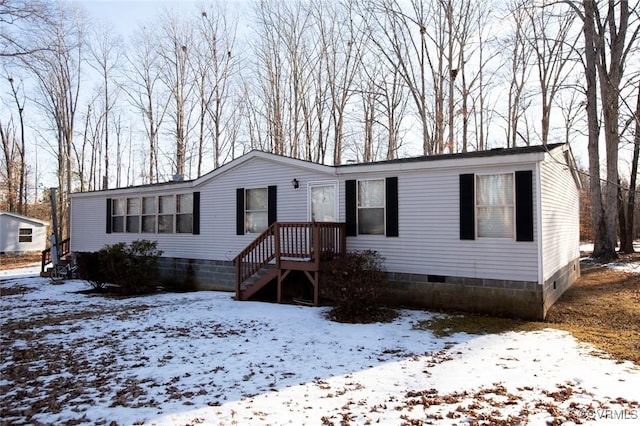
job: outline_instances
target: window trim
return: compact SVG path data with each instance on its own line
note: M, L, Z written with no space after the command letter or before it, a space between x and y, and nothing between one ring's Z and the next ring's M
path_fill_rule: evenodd
M153 234L199 234L199 222L200 192L182 192L169 194L143 195L133 197L107 198L107 222L106 233ZM189 230L186 229L178 232L178 220L181 215L191 215L191 226ZM160 218L170 218L171 230L162 232L160 230ZM143 223L144 219L150 217L154 218L154 227L153 231L144 231ZM128 226L129 218L137 218L138 225L137 230L131 231ZM138 200L138 213L130 213L129 208L131 200ZM190 202L179 208L179 199L185 196L190 196ZM166 210L171 212L161 212L161 204L164 198L170 200ZM148 200L153 206L153 212L150 213L145 210L145 200ZM116 209L123 202L124 214L117 214ZM121 230L114 226L116 221L122 221L122 225Z
M491 239L503 241L516 239L517 232L516 225L516 181L515 172L511 171L512 172L488 173L480 173L474 174L474 213L475 219L474 223L475 231L475 239L489 240ZM511 175L511 181L512 190L511 197L511 204L505 205L479 205L478 202L479 197L478 184L478 177L495 176L501 176L503 175ZM511 208L512 223L511 226L510 236L501 237L495 236L481 236L479 222L480 218L479 209L484 207L505 208Z
M269 186L260 186L258 187L244 188L244 203L243 208L244 234L254 234L252 235L260 234L269 227L270 223L269 216L270 209L269 208ZM256 190L264 190L266 193L266 199L267 203L265 209L250 210L248 201L249 191L254 191ZM247 218L249 213L263 213L266 215L266 219L267 225L265 229L254 231L248 229L248 222Z
M20 243L32 243L33 241L33 228L19 228L18 241ZM23 240L23 238L28 238L28 240ZM24 231L29 231L27 232L22 232Z
M380 235L385 236L387 227L387 208L386 179L384 178L357 179L356 188L356 229L358 235ZM382 209L382 232L378 233L363 233L360 229L360 212L364 209ZM382 204L380 205L364 207L360 205L361 182L380 182L382 187Z

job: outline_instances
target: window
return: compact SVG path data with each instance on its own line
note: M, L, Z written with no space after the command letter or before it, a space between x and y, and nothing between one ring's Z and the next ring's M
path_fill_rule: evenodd
M173 233L173 227L175 208L175 196L158 196L158 233Z
M142 200L142 233L156 233L156 197L144 197Z
M262 233L268 226L268 188L258 188L254 189L245 189L245 232L250 233Z
M140 224L141 202L141 198L128 198L127 203L126 232L131 233L140 233Z
M177 199L176 230L177 233L192 233L193 229L193 194L189 193L190 194L183 194L177 195Z
M358 234L367 234L384 235L385 207L385 179L369 180L358 181L358 195L357 199L358 221Z
M19 228L19 242L22 243L30 243L32 242L32 238L33 230L30 228Z
M124 232L124 226L126 206L126 199L114 199L112 203L112 232L116 233L120 233Z
M151 196L136 198L107 199L107 233L117 232L138 233L184 233L199 234L200 192L174 195Z
M481 175L476 175L476 197L477 237L503 238L513 238L515 225L514 216L515 207L514 196L514 178L512 172L507 174Z

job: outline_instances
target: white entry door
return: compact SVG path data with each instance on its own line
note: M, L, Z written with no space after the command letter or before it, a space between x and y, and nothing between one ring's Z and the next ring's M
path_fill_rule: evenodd
M320 183L310 183L308 187L309 207L309 220L313 222L336 222L338 215L337 207L338 193L338 182L322 182Z

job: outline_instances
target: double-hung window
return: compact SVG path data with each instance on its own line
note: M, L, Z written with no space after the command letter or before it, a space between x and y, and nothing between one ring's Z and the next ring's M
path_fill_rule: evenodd
M502 238L514 238L515 226L514 173L504 173L506 174L476 175L476 201L477 237Z
M117 233L121 233L125 231L125 223L126 203L127 199L114 199L112 203L112 232Z
M19 240L17 240L21 243L31 243L32 241L33 229L31 228L19 228Z
M358 234L364 234L385 235L385 179L376 179L374 180L362 180L358 181L358 206Z
M158 196L158 233L173 233L174 231L175 198L172 194L168 196Z
M176 200L177 203L176 208L176 233L192 233L193 227L193 196L192 192L187 194L183 194L177 195Z
M142 233L156 233L156 215L157 209L156 202L156 197L144 197L142 200Z
M112 199L107 199L108 213L108 219L107 233L184 233L199 234L200 192L193 193Z
M250 233L262 233L268 226L268 188L263 188L245 189L245 232Z
M126 228L126 232L131 233L140 233L140 224L141 202L141 198L128 198L126 202L127 206Z

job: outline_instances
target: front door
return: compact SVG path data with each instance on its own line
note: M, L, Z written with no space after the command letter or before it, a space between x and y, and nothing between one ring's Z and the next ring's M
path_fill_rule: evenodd
M309 205L309 219L313 222L336 222L338 214L337 210L338 188L338 182L320 182L318 183L310 183L308 187Z

